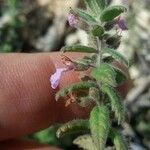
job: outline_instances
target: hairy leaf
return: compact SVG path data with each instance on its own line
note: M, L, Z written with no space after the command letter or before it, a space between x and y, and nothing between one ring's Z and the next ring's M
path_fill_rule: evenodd
M117 150L128 150L129 148L125 139L122 134L118 131L116 129L112 128L110 131L109 136L111 139L116 149Z
M97 53L97 50L91 47L79 45L74 45L72 46L66 46L62 48L62 51L65 52L78 52L91 53Z
M116 83L115 78L116 74L114 70L109 64L105 63L102 63L100 67L96 68L93 69L91 74L95 79L104 83L106 83L112 86L116 86Z
M119 46L121 42L121 36L119 35L113 35L115 36L108 37L106 41L106 45L107 44L109 48L117 49Z
M106 6L106 0L96 0L97 3L100 9L103 10Z
M101 21L105 22L106 21L111 21L122 13L127 11L127 10L124 6L118 5L114 5L116 6L112 6L108 7L102 11L101 16L100 17Z
M60 138L66 135L81 132L87 132L89 129L89 121L87 120L73 120L64 124L57 130L56 134L58 138Z
M128 66L129 64L128 60L121 54L115 50L110 48L105 48L104 50L103 48L103 53L108 53L115 59L120 61Z
M91 87L96 87L98 86L94 83L92 82L88 82L85 81L81 82L75 83L67 87L62 89L58 92L57 92L55 97L56 101L63 97L67 96L67 94L73 91L79 90L80 89L84 89L85 90L90 88Z
M123 83L123 82L127 80L127 76L118 68L114 66L113 67L116 73L116 83L119 85Z
M90 66L88 65L90 64L82 60L78 60L74 62L75 66L74 70L77 71L84 71L88 69L89 69Z
M96 18L94 18L89 14L85 11L80 9L75 9L74 11L80 18L81 16L81 20L82 19L88 23L88 24L90 23L94 23L98 22L94 19Z
M90 117L90 127L92 136L94 143L96 146L98 150L104 150L106 142L110 127L110 122L109 111L107 107L105 106L95 106L91 112Z
M73 142L73 144L77 145L80 147L78 148L83 148L85 150L97 150L97 148L96 148L94 143L93 142L91 135L87 134L86 135L82 135L76 138Z
M115 117L118 121L118 124L122 124L120 123L124 122L125 118L125 111L124 106L120 97L115 90L115 89L110 86L106 84L103 84L101 88L102 91L107 94L110 100L111 104L112 111L115 113Z
M100 12L99 6L98 5L96 1L97 0L84 0L86 5L87 5L88 9L89 7L90 9L94 14L98 14L98 12Z
M92 65L93 61L92 58L88 57L84 57L84 58L76 60L75 62L74 60L75 67L75 71L84 71L88 69L90 69L88 68Z
M114 58L112 56L108 55L104 56L103 54L103 58L102 58L104 63L109 63L109 64L113 62L114 60Z
M101 37L103 35L104 31L103 27L99 26L100 25L95 25L91 31L94 36L95 36Z
M105 23L104 28L107 32L108 31L112 29L116 24L117 23L117 19L110 21Z

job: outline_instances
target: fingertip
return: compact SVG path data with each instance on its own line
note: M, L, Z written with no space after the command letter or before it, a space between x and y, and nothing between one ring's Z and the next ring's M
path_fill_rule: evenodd
M0 72L1 81L0 88L0 103L1 107L0 112L0 123L1 121L0 130L0 140L2 140L27 134L34 132L47 127L53 123L54 123L57 117L57 111L55 111L55 103L54 97L56 92L51 88L49 80L50 75L55 72L55 67L53 63L50 58L49 54L5 54L0 56L1 71Z

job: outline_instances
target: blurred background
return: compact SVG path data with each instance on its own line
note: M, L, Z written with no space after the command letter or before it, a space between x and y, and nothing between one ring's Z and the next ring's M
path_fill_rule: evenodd
M71 28L68 24L67 19L68 12L70 7L84 7L82 0L10 0L0 0L0 52L25 52L29 53L38 52L44 52L59 51L61 47L65 45L69 45L80 42L84 45L88 45L88 38L86 34L83 30ZM126 15L129 30L122 33L122 42L119 48L119 51L124 54L130 60L132 65L129 69L130 75L133 81L133 86L126 97L125 100L128 110L130 117L130 125L126 123L126 129L125 134L131 139L132 143L131 147L135 150L145 150L150 149L150 0L108 0L114 3L121 3L125 5L129 8L129 12ZM27 138L37 140L42 143L46 143L59 146L67 150L72 149L77 149L72 143L73 136L69 136L59 140L56 138L55 133L58 126L54 126L45 130L28 136Z

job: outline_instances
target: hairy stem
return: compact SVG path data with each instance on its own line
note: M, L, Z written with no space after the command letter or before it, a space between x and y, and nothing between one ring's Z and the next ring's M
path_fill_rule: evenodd
M100 66L102 62L102 50L101 52L102 47L102 43L100 39L98 38L100 37L96 37L97 47L98 55L97 62L97 66Z
M98 53L97 56L98 54L97 61L97 67L99 67L101 65L102 61L102 41L98 38L100 37L96 37L97 49ZM99 94L101 95L98 97L100 97L98 103L97 101L97 105L101 105L103 102L102 97L103 99L103 95ZM98 81L99 88L100 90L101 85L100 81L99 83Z

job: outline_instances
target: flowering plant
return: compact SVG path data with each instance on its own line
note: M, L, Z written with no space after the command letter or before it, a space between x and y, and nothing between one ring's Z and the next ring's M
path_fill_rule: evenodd
M66 106L70 105L75 102L82 107L86 107L91 104L94 104L94 108L92 110L90 114L90 118L85 120L80 119L78 120L74 120L62 125L57 131L57 135L59 138L66 135L66 134L79 132L87 134L80 136L74 140L74 144L76 144L80 147L87 150L103 150L109 146L105 143L110 140L112 144L112 149L114 148L117 150L127 150L128 147L124 138L121 132L120 128L125 121L126 115L124 105L120 97L115 89L116 86L123 83L127 77L120 69L113 65L112 61L119 61L127 66L128 66L128 61L123 55L116 51L120 44L121 40L121 32L128 29L126 23L121 14L127 11L125 7L121 5L117 5L113 6L107 4L107 0L84 0L86 6L86 10L76 9L71 9L69 14L68 19L70 26L75 27L80 27L80 22L84 22L87 27L89 36L92 40L91 46L84 46L79 44L70 46L66 46L62 48L63 53L62 58L65 68L58 68L55 73L51 76L50 80L52 88L56 89L59 84L60 79L64 72L71 70L82 72L86 71L90 69L91 71L90 75L85 74L85 75L81 77L81 81L73 84L59 91L56 95L56 101L66 99ZM81 59L77 60L72 60L64 55L66 51L67 52L78 52L89 53L89 55L85 56Z

